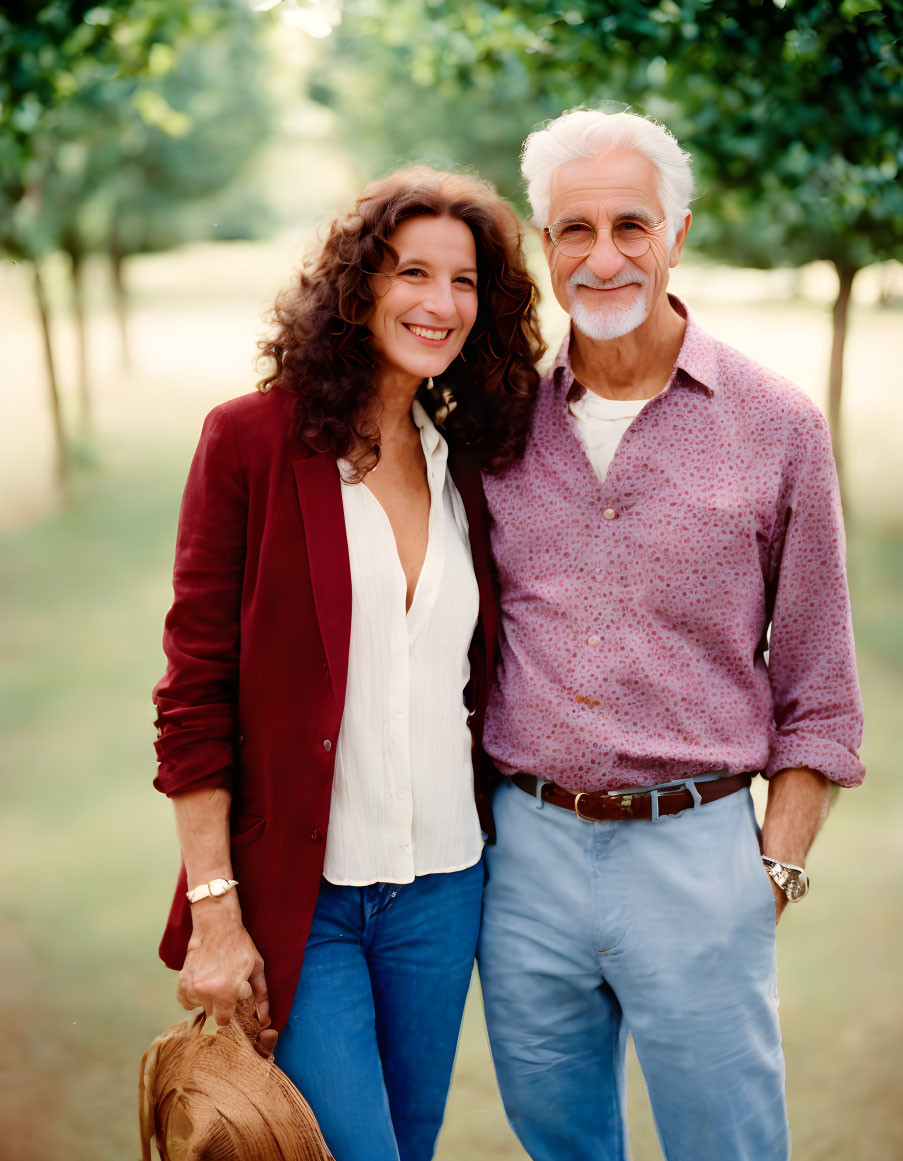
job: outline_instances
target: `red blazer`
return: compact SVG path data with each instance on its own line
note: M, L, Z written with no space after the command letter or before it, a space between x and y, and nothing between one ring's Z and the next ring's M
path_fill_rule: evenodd
M283 1028L295 993L323 867L336 747L344 704L351 621L351 587L339 473L333 458L311 454L293 432L290 395L278 389L247 395L217 407L208 415L190 471L181 508L174 571L174 602L165 622L164 647L169 664L153 695L158 712L158 788L169 795L207 785L228 787L232 792L231 853L245 924L264 960L274 1027ZM497 611L490 571L486 515L478 468L463 449L450 448L449 467L466 509L479 594L479 622L471 650L471 681L467 691L474 737L479 740L496 645ZM182 966L192 926L183 866L159 952L172 969ZM491 832L487 787L478 773L474 788L483 828Z

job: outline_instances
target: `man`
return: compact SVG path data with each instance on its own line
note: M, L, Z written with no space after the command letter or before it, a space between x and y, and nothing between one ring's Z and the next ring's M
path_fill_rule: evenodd
M624 1040L632 1034L668 1161L762 1161L790 1156L776 989L775 926L785 905L806 893L805 856L828 812L831 785L860 783L861 707L855 669L836 478L825 422L802 392L701 331L666 285L688 236L692 182L688 157L665 129L635 115L575 110L527 139L522 166L557 298L572 318L571 335L542 384L526 456L513 470L485 481L502 592L501 665L483 740L502 776L494 806L499 839L487 851L488 877L479 969L495 1065L509 1118L533 1161L625 1161L629 1154L624 1116ZM770 780L765 820L759 836L747 784L756 772Z

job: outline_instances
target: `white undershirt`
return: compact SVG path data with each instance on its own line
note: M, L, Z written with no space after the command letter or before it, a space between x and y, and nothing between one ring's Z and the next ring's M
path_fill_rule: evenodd
M575 429L597 478L603 483L619 443L627 429L649 400L643 399L613 400L586 390L580 398L572 401L569 406Z
M412 416L420 430L431 499L426 556L409 611L405 611L407 585L389 518L366 484L341 482L352 586L352 617L346 699L337 750L324 873L333 884L359 886L377 882L408 883L419 875L464 869L479 861L483 838L474 802L471 740L462 692L470 677L468 651L477 619L479 600L462 501L446 469L447 445L419 403L413 403Z

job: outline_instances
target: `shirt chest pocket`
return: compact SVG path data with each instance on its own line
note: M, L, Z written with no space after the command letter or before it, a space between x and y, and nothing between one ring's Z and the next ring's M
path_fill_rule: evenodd
M692 607L698 614L707 608L715 618L739 600L746 606L751 600L758 608L764 598L764 588L759 549L758 522L753 510L737 504L707 504L677 498L650 507L623 521L625 536L622 561L634 574L660 608L685 611ZM627 524L634 525L628 535Z

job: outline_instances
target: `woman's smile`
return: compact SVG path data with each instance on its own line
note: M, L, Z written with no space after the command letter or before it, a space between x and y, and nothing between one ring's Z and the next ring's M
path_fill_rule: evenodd
M440 345L445 342L451 333L453 328L445 328L437 329L411 323L402 323L402 325L416 337L432 344Z

